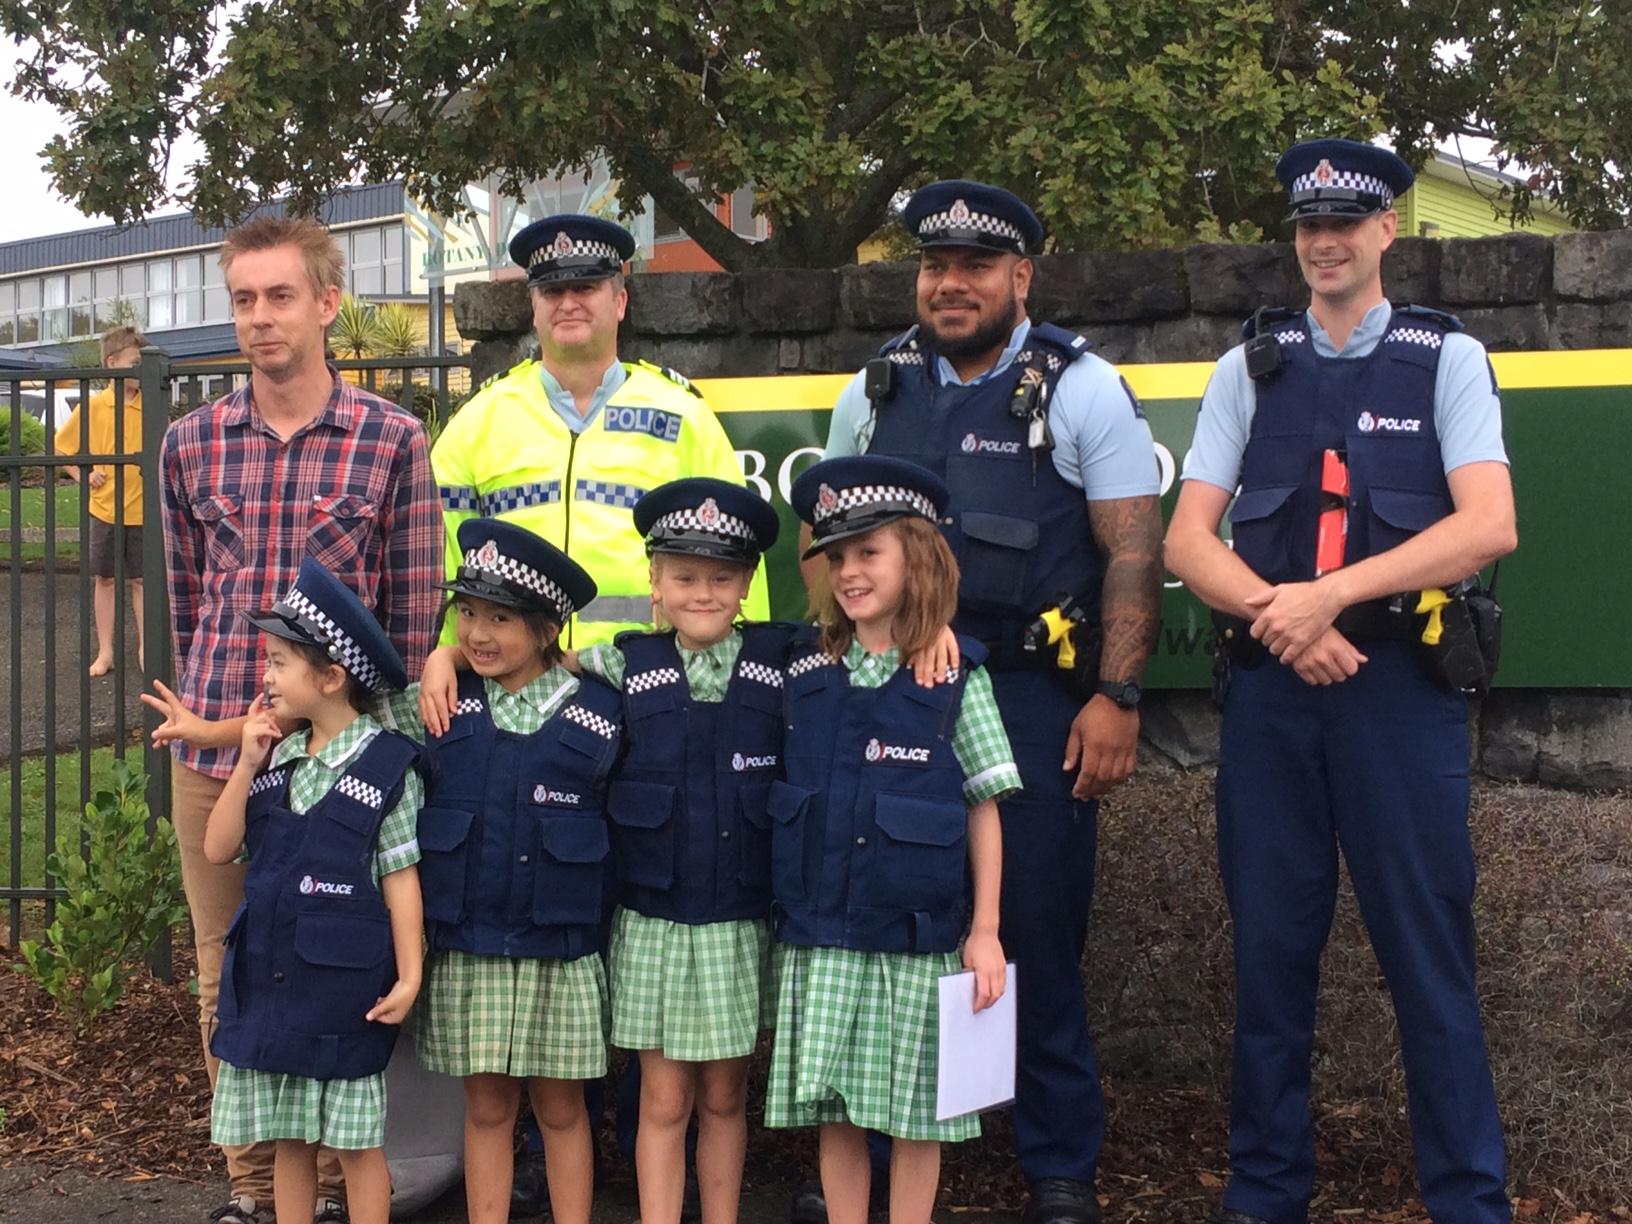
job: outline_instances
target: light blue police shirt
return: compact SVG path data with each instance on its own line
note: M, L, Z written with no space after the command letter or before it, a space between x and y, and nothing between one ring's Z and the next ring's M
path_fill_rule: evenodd
M1056 385L1048 414L1055 445L1051 456L1062 479L1084 491L1087 500L1096 501L1157 494L1160 476L1151 431L1114 366L1091 353L1067 365ZM864 454L871 442L873 419L861 372L843 389L833 410L824 458ZM1022 318L993 368L963 383L946 357L938 357L934 376L940 385L976 385L999 375L1011 365L1024 346L1032 324Z
M607 402L626 380L629 374L621 362L614 360L607 369L600 384L593 393L589 410L581 416L576 407L574 396L564 389L544 365L540 363L540 380L552 408L574 434L580 434L592 424Z
M1463 332L1445 335L1437 370L1434 397L1434 418L1445 473L1470 463L1486 461L1508 462L1502 436L1499 395L1483 344ZM1254 389L1245 365L1244 346L1235 346L1218 361L1201 402L1192 443L1183 465L1183 480L1199 480L1234 492L1240 481L1242 461L1256 407ZM1320 356L1358 359L1368 356L1381 340L1393 310L1386 299L1368 311L1340 353L1310 311L1305 313L1314 351Z

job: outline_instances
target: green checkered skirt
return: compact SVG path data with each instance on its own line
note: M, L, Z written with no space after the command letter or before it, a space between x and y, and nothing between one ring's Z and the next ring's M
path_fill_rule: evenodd
M778 1009L765 1112L767 1127L786 1127L846 1122L903 1139L959 1141L980 1135L979 1115L971 1114L941 1122L935 1119L938 1046L938 977L962 970L959 953L868 953L841 949L778 945Z
M213 1098L211 1120L211 1142L220 1145L238 1145L283 1139L321 1144L334 1149L369 1149L383 1146L386 1091L383 1072L354 1079L321 1080L242 1068L221 1063Z
M706 1061L745 1057L753 1052L759 1031L774 1019L774 995L763 988L768 980L769 934L765 920L742 920L690 925L647 916L619 907L614 920L610 951L612 1011L612 1045L637 1050L659 1049L666 1058L684 1061Z
M432 957L427 967L425 985L412 1018L418 1055L425 1069L462 1077L482 1073L574 1080L600 1078L607 1070L608 991L604 966L598 952L572 960L483 956L448 950Z

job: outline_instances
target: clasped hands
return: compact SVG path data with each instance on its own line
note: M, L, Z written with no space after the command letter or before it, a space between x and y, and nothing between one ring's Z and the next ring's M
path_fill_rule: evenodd
M1322 685L1336 684L1354 675L1367 659L1333 624L1344 606L1331 583L1318 581L1278 584L1246 598L1244 602L1254 614L1250 634L1308 683Z

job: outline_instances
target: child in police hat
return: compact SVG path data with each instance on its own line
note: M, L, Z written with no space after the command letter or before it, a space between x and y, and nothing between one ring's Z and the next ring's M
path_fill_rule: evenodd
M636 1161L642 1224L677 1224L681 1216L688 1126L694 1107L698 1117L697 1167L704 1224L732 1224L736 1217L746 1138L745 1104L748 1063L762 1025L762 987L768 958L769 866L766 797L779 763L782 739L781 689L793 625L736 623L760 556L776 539L779 525L774 508L749 489L714 478L687 478L660 485L637 500L632 513L648 554L656 632L629 632L578 653L582 669L622 689L626 745L608 794L620 890L609 947L614 1044L638 1051L641 1071Z
M949 682L926 690L901 662L945 632L955 608L957 565L937 526L948 496L937 476L911 463L883 457L850 457L816 463L793 484L791 503L814 530L809 555L825 555L829 582L813 594L820 629L804 631L793 649L785 687L788 724L782 775L769 797L780 992L765 1119L769 1126L819 1125L823 1188L833 1224L861 1224L867 1216L870 1172L863 1127L892 1136L890 1216L895 1224L928 1222L939 1177L940 1143L978 1135L976 1116L936 1121L937 978L965 967L975 972L970 1007L983 1010L1002 995L1006 965L997 934L1002 841L996 801L1020 788L1020 780L975 641L958 638L963 660Z
M465 1179L469 1220L490 1224L508 1219L514 1166L512 1133L524 1091L544 1136L552 1211L558 1224L589 1224L594 1152L582 1081L603 1077L607 1068L607 984L600 951L610 852L604 788L622 737L621 696L594 677L581 681L561 666L560 627L596 595L594 581L561 551L520 526L489 518L461 523L456 537L463 560L449 589L462 666L450 719L421 718L417 685L391 703L390 720L423 739L431 768L420 831L430 961L415 1030L418 1054L425 1068L463 1078L465 1090Z
M272 609L248 616L265 634L265 688L251 706L236 767L208 818L203 848L210 861L224 864L247 852L245 902L229 932L213 1051L221 1061L212 1110L211 1140L223 1146L276 1140L274 1199L280 1224L305 1224L314 1217L318 1145L336 1150L344 1171L350 1217L361 1224L386 1224L391 1183L384 1155L385 1065L422 983L422 919L415 826L422 793L412 741L384 729L371 713L377 696L405 684L404 667L376 620L337 578L308 557L287 594ZM280 740L281 726L305 725Z

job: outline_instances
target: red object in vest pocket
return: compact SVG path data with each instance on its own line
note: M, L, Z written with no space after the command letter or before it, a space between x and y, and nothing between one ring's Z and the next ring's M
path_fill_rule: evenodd
M1323 454L1321 481L1321 508L1317 523L1316 560L1315 571L1317 578L1344 565L1348 522L1347 506L1350 488L1349 474L1344 454L1328 447Z

